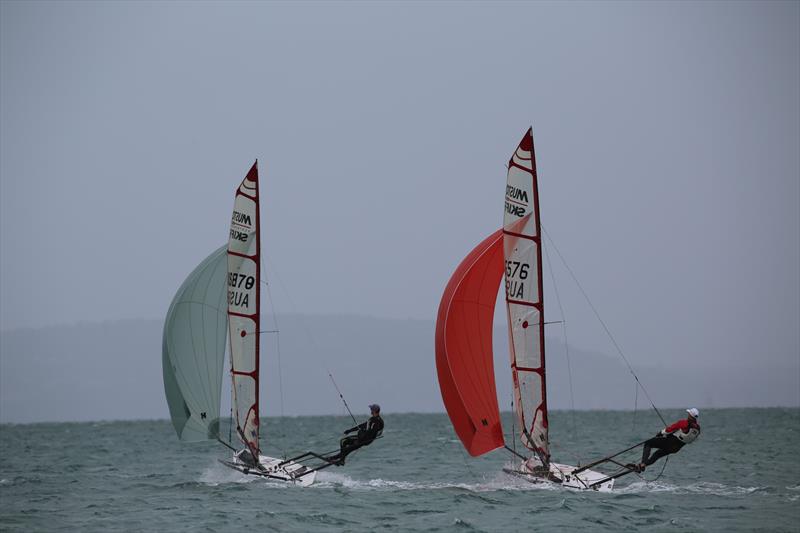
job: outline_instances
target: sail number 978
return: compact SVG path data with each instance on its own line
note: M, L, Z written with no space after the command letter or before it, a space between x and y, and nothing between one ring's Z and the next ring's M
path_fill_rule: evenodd
M236 273L228 273L228 287L240 288L244 287L247 291L248 290L252 289L255 283L255 279L254 276Z
M518 261L505 260L506 272L506 277L517 277L520 279L527 279L529 271L529 263L522 263Z

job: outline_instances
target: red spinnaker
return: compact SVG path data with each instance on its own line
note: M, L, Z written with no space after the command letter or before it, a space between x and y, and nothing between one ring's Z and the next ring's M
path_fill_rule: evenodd
M493 317L499 288L504 271L503 232L498 230L483 241L462 261L450 279L442 297L438 313L435 338L437 372L444 404L457 434L470 455L478 456L503 446L504 442L494 378L492 340Z

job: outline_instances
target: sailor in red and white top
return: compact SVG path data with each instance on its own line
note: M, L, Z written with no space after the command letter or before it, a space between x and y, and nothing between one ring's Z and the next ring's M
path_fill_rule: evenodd
M698 422L699 416L699 411L695 408L690 408L686 410L687 414L687 418L676 422L660 431L656 436L648 440L644 444L642 457L640 465L636 465L636 471L642 471L659 459L670 454L676 453L684 446L694 441L700 435L700 426ZM652 448L658 449L651 457L650 453Z

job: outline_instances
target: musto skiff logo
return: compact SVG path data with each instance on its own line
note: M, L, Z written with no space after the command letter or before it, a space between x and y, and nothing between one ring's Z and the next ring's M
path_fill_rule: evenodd
M252 227L252 223L251 216L234 210L232 217L232 222L230 232L230 238L236 240L243 242L247 242L248 234Z
M505 209L507 213L521 218L525 215L529 201L527 191L507 184L506 192Z

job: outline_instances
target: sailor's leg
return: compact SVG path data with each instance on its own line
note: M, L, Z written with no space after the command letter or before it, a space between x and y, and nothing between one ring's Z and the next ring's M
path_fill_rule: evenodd
M654 447L659 448L659 440L661 440L661 437L654 437L644 442L641 463L644 464L648 464L647 462L650 456L651 449Z
M663 439L663 443L660 444L656 453L645 462L648 467L659 459L667 455L678 452L684 445L677 437L670 435Z
M651 456L647 460L643 461L646 466L649 466L664 456L668 455L672 452L667 451L663 449L659 449Z
M347 455L359 447L358 442L358 438L355 436L351 436L340 439L340 451L338 455L328 459L335 462L340 464L344 464L344 460Z

